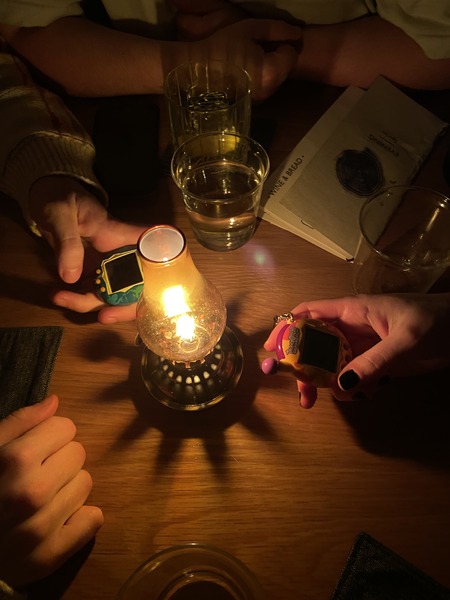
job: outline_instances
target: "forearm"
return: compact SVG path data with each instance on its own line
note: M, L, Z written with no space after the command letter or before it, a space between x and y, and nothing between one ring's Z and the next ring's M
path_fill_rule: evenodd
M22 56L48 77L59 84L67 93L77 96L96 97L148 93L161 93L165 74L178 63L188 59L188 47L185 42L164 41L152 39L115 30L91 22L86 19L73 17L61 19L43 28L30 28L14 29L3 25L2 32L10 45Z
M305 79L324 82L333 85L342 86L355 85L366 88L380 75L403 86L418 89L446 89L450 87L450 59L431 60L427 58L417 43L395 26L379 17L374 16L335 25L313 26L306 26L304 30L303 47L298 63L292 75Z
M28 214L28 194L33 183L42 177L53 174L65 174L76 178L97 189L97 194L106 201L106 196L93 173L93 166L95 151L89 136L56 95L37 87L30 78L24 65L10 55L0 51L0 140L0 190L20 203L26 220L31 224L31 220Z

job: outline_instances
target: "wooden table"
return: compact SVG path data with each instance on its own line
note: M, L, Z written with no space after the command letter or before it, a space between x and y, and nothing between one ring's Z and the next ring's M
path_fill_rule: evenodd
M267 354L262 347L275 315L291 309L302 300L351 294L351 265L263 221L252 240L244 247L226 255L203 249L193 238L177 189L167 176L151 198L132 199L115 214L151 223L170 219L185 232L196 266L219 287L228 307L228 324L237 334L244 350L244 371L236 390L220 404L203 412L183 413L166 408L148 395L140 374L141 348L134 346L136 330L134 322L105 327L97 323L94 315L75 315L51 306L46 295L55 282L51 251L24 228L17 208L10 202L2 206L0 254L2 281L0 300L0 326L62 325L64 332L50 387L61 399L60 414L72 418L78 426L78 439L88 450L87 466L96 482L89 502L102 506L106 520L88 556L79 556L39 588L38 598L62 597L66 600L111 600L127 577L154 552L170 546L196 541L217 546L240 558L258 577L269 599L287 600L326 599L331 595L356 535L364 530L445 585L450 586L450 456L448 372L391 384L373 401L345 404L334 401L324 389L311 412L299 408L295 383L289 376L264 377L258 365ZM254 110L258 118L274 120L275 128L269 150L274 167L285 156L342 91L324 86L289 83L267 102ZM417 180L448 192L441 169L449 139L441 139ZM430 93L416 95L442 118L450 120L449 93ZM170 206L172 214L157 212Z

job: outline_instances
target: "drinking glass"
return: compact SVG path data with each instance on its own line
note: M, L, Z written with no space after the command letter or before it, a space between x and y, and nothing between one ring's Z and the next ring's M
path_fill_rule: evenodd
M450 199L437 191L417 186L393 186L385 189L365 202L361 208L359 220L360 230L360 237L356 252L354 263L353 286L356 293L392 293L401 292L426 293L447 269L450 264Z
M239 66L219 60L211 60L203 62L190 62L179 65L165 76L164 92L168 108L173 149L175 149L188 139L196 135L209 132L232 132L248 135L250 131L251 111L251 80L247 72Z
M182 144L174 153L171 167L173 179L181 189L191 226L198 241L207 248L217 251L233 250L245 244L252 236L255 230L262 188L269 171L269 159L265 150L259 143L247 136L228 133L210 133L193 137Z
M264 596L261 586L251 571L240 561L229 553L215 547L194 543L171 547L157 553L135 571L125 583L119 592L117 600L262 600Z

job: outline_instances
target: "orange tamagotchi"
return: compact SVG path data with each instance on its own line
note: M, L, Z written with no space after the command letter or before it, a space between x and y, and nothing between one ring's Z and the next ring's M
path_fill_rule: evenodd
M296 319L289 313L277 319L284 319L285 323L278 332L275 351L277 359L271 358L265 359L261 366L264 373L273 374L280 370L287 370L292 372L299 380L317 387L330 387L336 380L337 375L352 358L350 344L342 333L333 325L317 319Z

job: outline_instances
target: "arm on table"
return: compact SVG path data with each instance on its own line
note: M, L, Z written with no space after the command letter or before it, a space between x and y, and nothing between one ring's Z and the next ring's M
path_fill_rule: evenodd
M414 89L448 89L450 85L450 59L431 59L427 57L421 47L409 36L393 24L377 16L369 16L352 21L331 25L309 25L304 27L303 48L292 76L339 86L355 85L364 88L369 87L376 77L381 75L400 85Z
M0 48L0 171L0 190L20 204L25 220L36 234L43 236L55 250L58 273L65 283L77 282L83 270L86 251L105 252L121 246L135 243L144 228L111 219L105 207L107 200L106 194L93 173L95 150L90 137L58 97L35 84L22 62ZM83 295L68 291L54 293L53 300L56 304L81 312L102 308L102 304L93 293ZM99 319L129 320L135 317L134 307L105 307L99 314Z
M302 29L277 20L249 19L220 29L207 38L192 42L182 41L156 40L108 28L81 17L67 17L55 21L44 27L21 28L0 24L0 32L17 53L25 58L44 74L63 87L70 94L90 97L150 93L162 94L165 75L177 65L183 62L213 58L235 62L248 70L253 80L255 98L259 100L269 96L286 78L297 60L297 52L290 42L301 39ZM265 52L260 42L278 42L275 48Z

